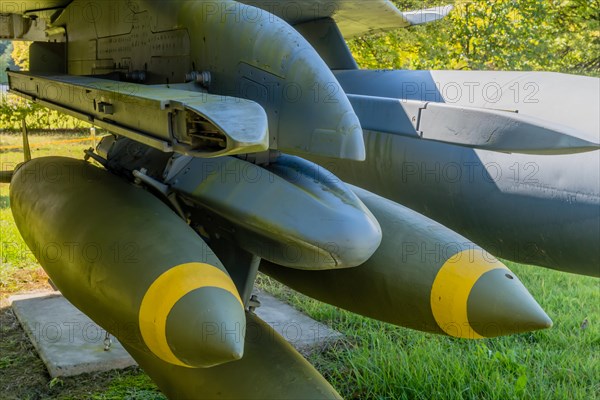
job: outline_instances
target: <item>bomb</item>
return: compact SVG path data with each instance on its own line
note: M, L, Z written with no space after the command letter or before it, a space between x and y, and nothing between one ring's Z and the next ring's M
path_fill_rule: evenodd
M287 268L264 261L261 264L261 270L286 285L318 300L379 320L423 331L444 334L455 337L475 339L528 331L550 327L553 323L517 278L505 265L470 241L438 223L407 208L357 187L352 188L381 224L383 235L382 243L373 256L361 266L345 270L305 271Z
M244 308L237 289L219 260L197 234L166 205L146 191L86 162L62 157L47 157L32 160L20 166L12 179L10 193L13 215L20 233L54 283L68 300L126 345L139 351L151 354L167 363L187 367L208 367L239 359L243 354L245 318Z

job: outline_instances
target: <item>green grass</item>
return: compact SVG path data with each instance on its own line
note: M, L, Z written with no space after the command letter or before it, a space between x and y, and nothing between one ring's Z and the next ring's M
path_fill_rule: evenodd
M46 275L25 245L14 223L9 202L9 185L0 183L0 360L0 399L71 399L118 400L122 399L137 400L164 400L165 398L146 374L138 368L83 375L75 377L51 379L33 347L7 305L8 296L14 293L42 289L50 289ZM89 137L87 133L69 133L68 135L56 134L30 135L33 157L57 155L82 158L83 150L90 147L91 142L82 142L59 144L48 144L52 142ZM0 150L0 164L3 170L10 170L17 164L23 161L23 153L21 149ZM1 134L0 139L0 147L21 145L21 136L17 134Z
M523 398L532 399L594 399L600 396L600 287L597 279L569 274L507 262L554 321L554 327L548 330L499 338L474 341L468 341L418 332L367 319L319 302L294 292L267 277L260 278L263 287L318 320L324 321L345 335L347 340L331 347L321 354L313 354L310 360L346 399L491 399ZM580 329L584 318L588 320L587 329Z
M553 320L555 326L549 330L494 339L467 341L417 332L364 318L300 295L264 276L259 277L260 285L315 318L342 332L346 338L317 353L310 354L310 360L346 399L598 399L600 391L600 280L526 266L508 263ZM155 386L143 372L136 368L52 381L7 307L0 311L0 398L113 399L162 399ZM0 186L0 227L4 246L0 268L0 301L5 303L8 294L46 286L44 273L26 249L13 222L8 199L8 184ZM80 157L89 143L60 144L33 148L33 157L53 154ZM22 160L22 152L15 150L0 152L2 166L14 165ZM72 137L32 135L31 145ZM20 143L20 135L3 135L0 139L0 146ZM588 320L587 329L580 329L584 318Z
M0 184L0 296L16 292L31 289L41 285L37 282L43 276L43 272L33 256L23 241L14 223L9 201L9 184ZM90 135L86 132L65 134L52 133L44 134L30 134L30 141L32 157L39 157L53 155L57 155L82 158L83 150L90 147L91 141L60 144L56 144L52 142L76 139L84 139ZM23 160L23 153L21 147L0 150L0 166L4 172L12 169ZM22 138L20 134L12 134L2 133L0 137L0 147L22 146Z

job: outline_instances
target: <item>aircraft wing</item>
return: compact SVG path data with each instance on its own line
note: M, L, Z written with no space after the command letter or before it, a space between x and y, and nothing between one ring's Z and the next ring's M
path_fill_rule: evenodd
M326 18L333 18L346 39L370 33L378 32L411 26L435 21L444 17L452 10L452 6L447 6L422 10L402 12L389 0L350 1L338 0L305 0L301 1L283 0L276 2L269 0L251 0L240 2L261 8L280 17L292 25L296 25L310 21Z
M448 6L412 11L402 12L389 0L352 1L336 0L303 0L299 1L285 0L276 1L266 0L248 0L239 2L260 8L283 19L291 25L295 25L326 18L334 18L345 39L365 34L384 31L432 22L441 19L452 10L452 6ZM35 40L40 38L27 36L29 18L21 18L35 16L44 19L51 19L55 12L67 6L73 0L44 0L40 1L27 0L18 2L0 1L0 38L7 39L18 39Z
M434 21L449 12L450 7L402 13L390 0L243 0L86 0L20 1L0 0L0 38L31 40L29 71L7 71L10 92L110 131L82 160L63 157L27 157L27 131L23 129L25 162L12 172L0 174L0 182L10 183L10 204L15 223L29 248L65 297L103 328L114 334L169 398L340 398L333 388L300 355L252 314L258 303L251 293L259 270L282 283L313 298L370 318L422 331L460 338L477 339L548 328L553 322L508 267L495 257L600 277L600 192L598 123L598 79L540 72L412 71L360 71L344 38Z
M45 41L47 40L46 30L48 26L48 22L73 0L43 0L39 1L27 0L18 2L10 1L0 1L0 39L16 40Z
M26 15L31 12L64 7L68 5L73 0L23 0L18 2L12 1L4 1L0 2L0 13L5 14L13 14Z

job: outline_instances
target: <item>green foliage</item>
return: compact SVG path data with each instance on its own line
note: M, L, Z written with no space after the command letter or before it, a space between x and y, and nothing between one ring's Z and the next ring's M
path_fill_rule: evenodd
M48 109L40 105L10 94L4 94L0 93L0 130L20 130L22 125L21 121L25 119L28 129L35 130L43 130L58 129L62 130L69 129L82 129L90 126L90 124L56 111Z
M29 70L29 48L32 42L24 41L17 41L13 43L13 48L11 53L10 53L14 63L21 70Z
M21 130L21 122L24 118L29 129L36 130L41 130L58 129L62 130L69 129L81 129L91 126L87 123L56 111L51 110L23 99L0 91L0 130ZM13 68L28 69L29 63L28 56L29 46L32 42L20 42L0 41L0 84L7 81L5 69L8 67Z
M600 0L494 0L456 0L455 8L447 18L436 23L367 37L360 37L350 41L349 45L362 68L423 69L544 70L584 74L600 75L600 18L599 14ZM434 2L424 2L423 7L433 6Z
M11 55L13 48L13 43L9 41L4 40L0 40L0 84L7 82L6 69L16 67L12 59Z

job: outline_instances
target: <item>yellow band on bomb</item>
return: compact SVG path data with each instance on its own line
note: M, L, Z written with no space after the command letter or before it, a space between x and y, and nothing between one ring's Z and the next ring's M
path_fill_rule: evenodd
M230 292L239 302L243 309L243 303L231 278L223 271L216 267L205 263L193 262L176 266L166 271L155 280L144 295L139 312L139 325L143 340L152 353L164 361L178 366L190 367L175 356L168 344L166 336L166 324L168 315L176 303L184 296L194 290L205 287L216 287Z
M470 249L459 252L447 260L440 269L433 283L430 300L433 315L439 327L450 336L461 338L477 339L484 338L474 330L469 322L467 308L468 298L473 287L482 275L494 269L508 269L505 265L489 254L485 254L483 249Z

